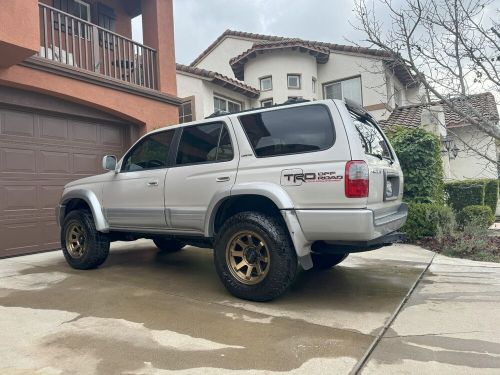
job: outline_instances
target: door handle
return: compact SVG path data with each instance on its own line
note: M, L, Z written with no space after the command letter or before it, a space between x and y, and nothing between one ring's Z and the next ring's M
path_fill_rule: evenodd
M222 177L217 177L216 180L218 182L225 182L230 181L230 177L229 176L226 176Z
M158 181L150 181L146 184L151 187L156 186L158 186Z

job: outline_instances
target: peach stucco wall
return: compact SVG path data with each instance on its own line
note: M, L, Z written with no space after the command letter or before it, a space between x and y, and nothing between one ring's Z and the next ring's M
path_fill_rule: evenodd
M129 93L62 76L17 65L7 69L0 69L0 85L9 86L47 94L95 108L140 125L144 126L143 131L149 131L158 127L178 123L178 110L177 106Z
M38 0L10 0L8 1L1 1L0 20L0 67L5 67L15 64L32 55L38 52L39 46L39 37Z

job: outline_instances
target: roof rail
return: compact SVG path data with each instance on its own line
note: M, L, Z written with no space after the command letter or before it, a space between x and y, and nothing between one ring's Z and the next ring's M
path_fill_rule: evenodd
M252 108L235 112L230 112L219 110L216 111L210 115L204 118L206 119L223 116L236 114L248 112L257 110L261 109L265 109L279 107L294 104L307 102L311 101L306 99L301 98L297 98L297 99L292 98L280 104L275 104L271 106L267 107L262 107Z
M358 103L352 100L345 98L344 97L344 101L348 110L360 116L364 117L373 118L371 114L367 111Z

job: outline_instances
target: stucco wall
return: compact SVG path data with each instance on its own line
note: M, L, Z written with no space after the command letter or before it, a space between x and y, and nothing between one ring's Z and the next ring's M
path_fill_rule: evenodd
M458 180L478 178L498 178L498 174L496 166L480 156L475 152L471 150L467 150L467 148L460 139L471 145L490 158L495 160L497 156L497 151L495 143L491 137L477 130L470 127L464 127L462 128L454 128L450 130L457 135L454 135L448 132L448 137L452 139L460 150L456 159L451 159L449 163L450 167L449 178L453 180Z
M200 120L214 113L214 95L225 98L227 98L242 104L242 109L248 109L252 107L251 100L245 96L217 85L209 81L196 77L184 74L177 73L177 90L178 96L182 98L195 95L195 107L194 111L196 120Z
M312 77L317 78L317 66L316 59L309 54L296 51L274 51L265 53L249 60L245 65L244 70L245 83L254 87L260 89L260 78L266 76L272 75L272 90L266 91L262 91L258 100L255 106L260 106L260 101L267 99L272 98L275 104L283 103L287 100L289 96L300 96L305 99L312 100L318 98L318 83L316 88L317 93L312 94ZM289 89L287 86L287 74L301 74L301 89Z
M234 78L234 74L229 64L229 60L252 47L254 42L248 40L236 38L226 38L208 55L196 65L197 67L218 72L229 77Z

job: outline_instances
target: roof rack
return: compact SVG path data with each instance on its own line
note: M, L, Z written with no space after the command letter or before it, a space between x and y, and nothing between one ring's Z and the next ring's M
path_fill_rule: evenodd
M354 101L346 98L344 98L344 101L348 110L349 110L359 116L368 118L373 119L372 115L364 109L361 105Z
M308 102L311 100L309 100L301 98L294 99L292 98L280 104L273 104L272 106L266 107L262 107L252 108L235 112L229 112L221 110L218 110L213 113L205 118L206 119L235 114L243 113L253 111L260 109L265 109L279 107L294 104Z

